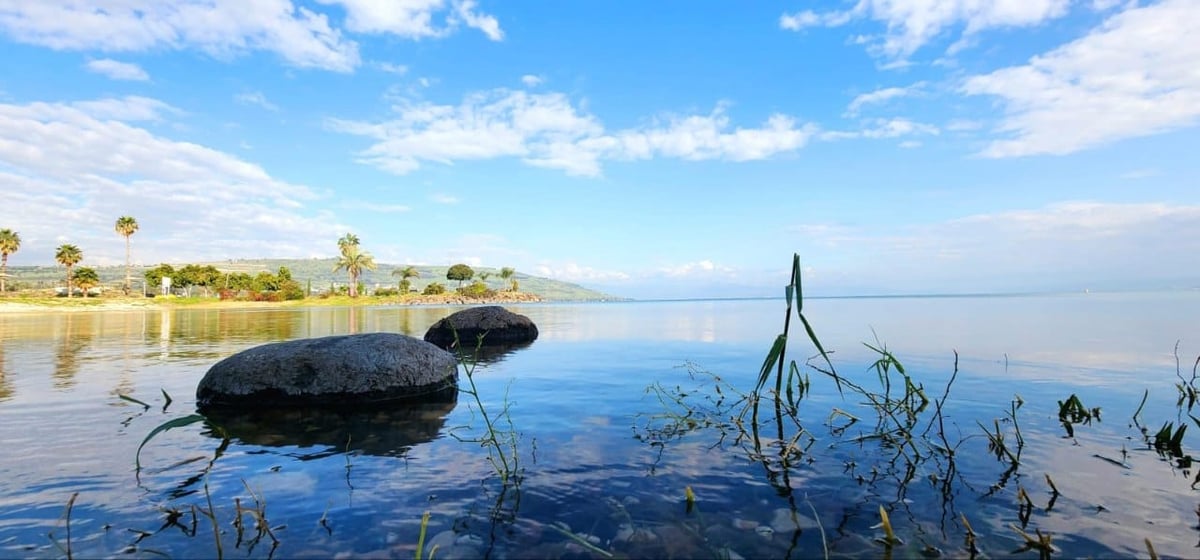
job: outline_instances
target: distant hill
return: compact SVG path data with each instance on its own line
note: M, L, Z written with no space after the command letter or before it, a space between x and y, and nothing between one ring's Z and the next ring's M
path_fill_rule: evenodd
M213 262L197 262L198 265L212 265L223 272L246 272L252 275L262 271L276 272L281 267L287 267L294 278L303 285L311 281L314 289L328 288L330 284L344 285L348 280L345 272L333 273L336 258L317 259L241 259ZM537 295L545 301L617 301L627 299L585 288L576 284L525 274L518 270L514 277L518 281L520 291ZM10 266L8 284L21 287L49 288L61 285L65 272L62 266ZM359 280L371 290L375 287L396 286L400 278L391 275L391 271L407 266L379 262L377 271L366 271ZM421 290L431 282L439 282L451 289L457 286L457 282L446 280L447 266L414 266L421 276L410 281L415 289ZM119 287L124 282L125 270L124 265L95 267L104 286ZM499 269L486 267L474 268L477 279L481 272L491 273L487 283L494 288L502 288ZM133 267L134 289L140 289L143 267ZM180 263L173 267L190 263Z

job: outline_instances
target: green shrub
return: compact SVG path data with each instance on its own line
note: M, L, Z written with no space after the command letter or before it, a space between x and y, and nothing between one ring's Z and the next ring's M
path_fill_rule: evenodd
M395 296L399 294L399 292L396 288L392 288L379 288L374 291L373 295L382 297Z
M459 293L465 296L475 298L481 298L494 296L495 292L482 282L476 281L469 285L458 289Z
M281 281L278 293L286 300L301 300L306 297L305 290L297 281L289 279ZM286 268L281 267L282 270L286 270Z
M422 293L425 295L437 295L445 293L446 289L445 286L437 282L432 282L424 288Z

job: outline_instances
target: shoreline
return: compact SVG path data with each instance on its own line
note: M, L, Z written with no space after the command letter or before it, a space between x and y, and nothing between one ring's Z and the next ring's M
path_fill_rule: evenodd
M513 293L499 292L496 297L472 298L457 294L425 295L416 295L403 298L367 296L352 298L343 296L331 298L306 298L301 300L279 301L253 301L221 300L214 298L179 298L167 297L145 298L126 297L60 298L0 298L0 314L63 313L94 312L122 312L179 309L266 309L300 307L390 306L493 305L531 303L539 303L546 301L536 295L521 292Z

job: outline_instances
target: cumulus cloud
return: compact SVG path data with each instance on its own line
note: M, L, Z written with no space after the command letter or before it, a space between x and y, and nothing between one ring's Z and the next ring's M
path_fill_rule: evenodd
M1128 138L1153 134L1195 124L1200 116L1200 72L1196 72L1196 61L1200 59L1200 42L1190 39L1200 27L1200 11L1193 0L1166 0L1152 5L1131 8L1110 17L1096 29L1080 39L1033 58L1026 65L1009 67L967 79L962 86L963 94L996 96L1006 112L998 131L1007 138L992 141L981 153L986 157L1001 157L1070 153Z
M625 272L613 270L602 270L580 265L574 262L564 263L542 263L536 266L534 271L536 275L570 282L618 282L630 280L631 276Z
M522 83L527 87L535 87L543 83L544 80L540 76L529 74L521 76Z
M98 264L123 263L123 245L112 234L112 221L120 215L133 215L143 227L135 241L137 259L147 263L175 260L184 246L190 258L219 260L233 254L307 256L312 235L336 236L343 227L325 212L306 210L306 205L320 198L310 188L275 179L257 165L216 150L159 136L135 124L178 114L171 106L151 99L134 97L73 103L0 104L0 183L12 186L0 214L0 221L21 232L24 242L16 261L45 262L51 259L53 246L64 238L83 247L87 262Z
M515 157L532 166L563 170L570 175L599 176L602 160L639 160L664 157L692 160L723 159L733 161L758 160L802 148L817 130L813 124L798 124L793 118L780 114L771 115L760 128L733 128L722 104L708 115L668 116L657 118L645 126L608 132L599 120L575 107L566 95L559 93L532 94L527 92L501 89L469 95L459 106L403 101L396 106L396 119L377 123L331 119L328 124L335 131L370 137L376 142L358 155L360 161L397 174L411 173L427 161L448 164L458 161Z
M290 0L180 0L166 3L158 0L124 0L99 6L70 0L0 0L0 32L17 41L62 50L96 50L104 52L138 52L167 49L195 49L221 59L252 51L274 52L292 66L346 72L354 70L361 62L357 43L345 37L328 14ZM479 12L474 0L317 0L319 5L338 5L345 11L344 28L353 33L390 34L409 39L445 37L461 26L477 29L494 41L504 38L497 18Z
M150 79L148 73L136 64L120 62L112 59L98 59L89 61L84 65L88 71L103 75L113 80L130 81L147 81Z
M414 39L443 37L449 35L460 24L479 30L491 39L499 42L504 36L495 17L477 12L474 0L455 1L448 6L446 0L316 0L322 4L342 6L346 13L345 25L347 30L358 33L387 33ZM434 17L445 12L444 21L439 23Z
M895 61L904 59L951 28L962 28L962 40L969 40L972 35L993 28L1034 26L1066 14L1070 0L1000 0L990 1L968 0L859 0L850 10L819 13L810 10L781 15L779 26L785 30L798 31L811 27L838 27L855 20L868 19L884 24L887 30L879 37L862 36L856 42L866 43L873 54Z

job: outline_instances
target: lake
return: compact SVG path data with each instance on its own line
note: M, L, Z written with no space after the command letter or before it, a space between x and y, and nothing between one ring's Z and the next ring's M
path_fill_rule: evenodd
M497 450L467 440L487 435L481 413L469 394L452 405L371 411L309 411L215 418L159 432L137 451L154 428L195 413L195 386L210 365L237 351L268 342L345 333L397 332L418 336L455 307L181 309L138 312L0 313L0 557L414 557L425 521L424 553L437 546L435 557L792 557L967 556L969 531L983 556L1040 555L1023 535L1049 534L1052 553L1068 556L1147 556L1146 538L1162 556L1195 557L1200 543L1194 469L1188 454L1200 425L1181 435L1181 453L1152 445L1160 427L1197 424L1178 401L1200 352L1200 291L1003 296L809 299L803 309L841 378L864 390L861 394L808 366L825 366L793 316L788 352L810 381L795 410L777 415L768 396L755 431L736 394L750 392L786 314L783 299L511 305L539 325L540 337L533 345L483 359L471 372L480 398L503 436L515 435L516 476L506 485L490 462ZM931 402L923 408L897 404L906 393L902 375L891 363L887 393L873 365L882 356L862 342L890 352ZM1059 402L1073 394L1100 417L1061 423ZM888 545L879 512L882 505L899 540ZM867 403L872 398L895 404L886 414Z

